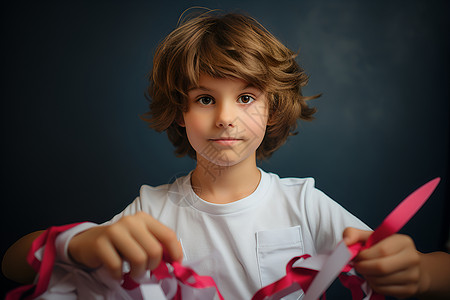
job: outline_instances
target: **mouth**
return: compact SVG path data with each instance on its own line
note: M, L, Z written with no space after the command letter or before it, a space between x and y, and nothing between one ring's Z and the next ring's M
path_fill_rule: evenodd
M218 138L212 138L208 140L212 142L214 142L213 143L226 146L230 146L235 144L243 140L244 139L229 137L222 137Z

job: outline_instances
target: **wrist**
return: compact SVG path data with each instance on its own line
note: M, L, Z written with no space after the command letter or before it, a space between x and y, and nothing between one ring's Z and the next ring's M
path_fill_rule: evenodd
M420 281L419 290L416 296L420 299L450 299L450 285L448 284L450 281L450 255L446 252L439 252L424 253L420 253Z
M79 264L77 261L73 259L69 252L69 245L73 238L75 236L84 231L93 227L98 226L97 224L89 222L85 222L78 225L60 234L57 238L55 242L56 250L56 258L58 261L73 265L75 264Z
M420 274L419 281L418 292L416 296L426 295L429 293L431 284L431 277L427 269L426 264L424 257L425 254L419 253L420 259Z

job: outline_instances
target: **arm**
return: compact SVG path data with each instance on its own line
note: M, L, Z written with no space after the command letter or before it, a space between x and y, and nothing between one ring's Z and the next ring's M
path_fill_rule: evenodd
M443 252L436 252L425 254L418 252L415 247L413 240L408 236L399 234L395 234L383 240L369 248L360 252L354 261L354 266L357 272L364 276L373 290L381 294L402 298L414 296L425 299L447 299L450 295L450 255ZM344 240L348 246L357 242L365 242L372 232L368 231L364 231L352 228L347 228L344 232Z
M32 283L36 275L35 271L32 268L28 263L26 258L29 251L33 242L38 236L45 231L36 231L25 236L20 239L16 242L8 249L3 258L2 265L2 271L5 276L9 279L23 284L28 284Z
M427 275L429 287L428 291L424 291L421 295L418 295L419 298L428 299L449 299L450 295L450 254L443 252L431 252L433 253L421 254L421 267Z

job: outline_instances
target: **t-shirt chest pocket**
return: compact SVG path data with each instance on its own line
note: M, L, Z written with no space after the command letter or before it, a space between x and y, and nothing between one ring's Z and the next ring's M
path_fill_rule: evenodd
M270 284L284 276L286 273L286 264L294 257L304 254L304 246L300 226L293 227L256 232L258 266L262 285L263 286ZM296 299L302 294L301 292L294 295L290 295L289 299L293 298Z

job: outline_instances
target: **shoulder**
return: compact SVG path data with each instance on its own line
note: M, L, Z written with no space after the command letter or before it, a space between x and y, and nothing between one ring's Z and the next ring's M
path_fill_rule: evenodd
M184 199L186 194L185 190L188 189L185 187L186 181L190 182L188 176L183 176L174 181L173 183L156 186L143 185L140 190L139 200L143 211L149 213L155 217L158 218L162 210L167 207L169 203L178 203Z
M120 213L113 217L108 223L114 222L118 220L123 216L136 214L138 212L145 212L158 219L163 211L167 206L168 200L174 201L176 204L182 199L184 184L189 176L184 176L177 179L172 183L160 185L158 186L142 185L139 192L139 196Z
M177 207L186 205L191 202L192 192L191 184L190 183L191 173L187 174L187 175L179 177L174 181L168 184L165 184L153 187L148 185L143 185L140 190L140 194L139 198L142 206L142 210L153 215L154 217L158 218L163 210L167 211L171 211Z
M281 178L277 175L271 173L275 188L277 189L293 201L302 207L300 208L307 212L309 216L313 215L317 215L324 212L324 210L330 211L339 210L341 209L340 205L322 191L316 187L316 181L313 177L299 178L291 177Z
M316 189L315 184L315 179L311 177L302 178L290 177L280 178L278 174L272 173L266 173L270 180L271 185L271 189L280 194L283 194L290 198L290 197L299 198L309 198L320 191Z
M306 218L305 213L309 213L309 211L317 211L319 206L327 205L332 200L315 187L316 182L314 178L310 177L305 178L287 177L281 179L279 175L272 173L266 173L270 187L268 193L271 202L278 206L282 201L284 207L289 207L289 211L302 218Z
M155 198L158 198L167 194L169 189L170 189L170 184L163 184L165 185L153 186L147 185L143 185L140 187L139 196L141 201L145 201L145 202Z
M269 173L273 176L274 180L278 180L282 185L288 188L291 187L310 187L314 188L315 184L315 179L311 177L302 178L290 177L281 178L277 175L272 173Z
M283 199L287 202L291 209L296 210L305 218L309 220L319 220L323 221L328 220L333 220L353 218L349 212L325 193L316 187L316 180L310 177L304 178L299 178L291 177L281 178L277 175L273 173L266 173L271 179L271 186L272 192L276 193L277 197L277 201Z

